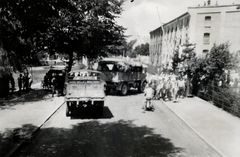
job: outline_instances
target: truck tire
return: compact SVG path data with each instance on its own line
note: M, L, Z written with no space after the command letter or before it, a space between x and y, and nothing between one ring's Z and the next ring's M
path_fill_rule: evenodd
M121 95L125 96L126 94L127 96L128 90L128 85L125 83L124 83L121 88Z
M147 83L146 81L143 81L140 85L138 89L139 92L142 93L144 92L145 87Z
M66 116L69 117L71 115L69 109L68 105L66 108Z

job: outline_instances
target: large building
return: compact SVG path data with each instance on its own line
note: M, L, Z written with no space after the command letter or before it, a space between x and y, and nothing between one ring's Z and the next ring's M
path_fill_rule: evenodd
M234 53L235 52L240 50L240 5L233 4L231 5L211 5L210 3L207 5L195 7L189 7L187 12L165 24L154 30L150 32L150 61L154 66L171 65L173 53L179 48L181 54L181 49L186 42L190 43L195 44L195 51L197 56L201 57L205 56L209 52L215 42L217 44L229 42L230 46L230 52Z

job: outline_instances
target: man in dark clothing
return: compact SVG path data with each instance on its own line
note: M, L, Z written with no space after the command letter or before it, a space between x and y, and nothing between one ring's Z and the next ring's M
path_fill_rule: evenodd
M14 79L12 75L12 74L11 72L9 79L11 86L11 93L13 93L15 89L15 83Z
M57 83L56 77L53 73L51 81L52 87L52 96L53 98L56 91Z
M23 86L23 76L20 72L18 79L19 94L20 93L21 93Z
M28 91L29 91L29 76L28 78L29 74L29 73L27 69L24 69L23 74L23 90Z

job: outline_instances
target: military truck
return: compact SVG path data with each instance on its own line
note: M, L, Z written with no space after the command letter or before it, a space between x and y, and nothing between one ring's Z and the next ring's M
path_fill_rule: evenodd
M130 61L124 60L126 59L110 58L106 58L100 61L99 61L97 70L100 71L105 74L106 78L106 88L107 92L114 90L118 92L122 95L127 95L130 89L134 88L138 90L139 92L143 92L146 84L147 83L146 78L146 69L141 63Z
M100 72L92 70L75 70L77 71L73 71L69 72L67 77L66 84L66 90L65 101L67 106L66 107L66 116L69 116L81 114L83 112L92 112L97 114L100 115L103 113L104 102L105 98L105 82L103 78L105 76Z

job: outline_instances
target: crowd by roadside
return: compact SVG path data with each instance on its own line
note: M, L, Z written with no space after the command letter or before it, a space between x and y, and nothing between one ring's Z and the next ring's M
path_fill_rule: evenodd
M10 73L7 76L2 78L3 80L3 82L1 82L3 87L1 89L4 94L2 97L6 98L10 95L15 93L20 94L22 94L24 92L29 92L31 88L33 81L33 79L31 73L26 69L24 69L23 72L19 73L18 77L14 79L13 74L14 73Z
M148 79L147 87L153 88L152 99L156 100L160 100L161 99L165 101L172 101L177 102L179 98L183 98L187 96L187 89L189 89L190 84L188 84L187 78L183 76L178 76L173 73L160 73L162 74L148 76L147 81Z

